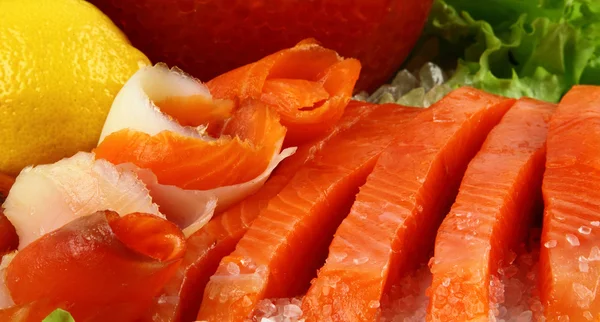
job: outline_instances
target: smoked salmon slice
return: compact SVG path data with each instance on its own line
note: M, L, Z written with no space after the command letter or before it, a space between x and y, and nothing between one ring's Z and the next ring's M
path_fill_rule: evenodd
M236 111L223 130L223 136L214 140L203 140L167 131L153 135L126 129L108 135L94 151L98 159L104 159L114 164L120 164L130 162L142 168L151 170L156 176L160 184L171 185L190 190L206 190L217 187L232 185L248 181L256 177L267 168L274 154L278 153L278 143L285 137L286 129L279 124L279 116L267 106L259 102L255 104L247 104Z
M153 215L136 213L121 217L113 212L105 211L81 217L50 233L44 235L17 253L6 269L6 285L15 304L27 307L31 303L48 300L57 305L68 305L68 310L77 321L134 321L149 305L151 300L175 272L182 259L185 248L185 239L180 229L168 221ZM46 309L48 305L42 305L39 309Z
M259 301L266 298L290 297L302 294L325 258L327 247L336 228L348 212L358 188L369 174L382 151L401 133L405 123L415 117L419 111L393 104L380 106L367 117L358 122L352 129L332 138L315 156L313 160L298 170L288 184L269 203L252 224L237 246L234 252L222 260L215 274L211 278L205 289L198 320L217 321L244 321L253 311Z
M435 251L431 269L433 276L433 281L429 291L430 299L428 321L487 321L490 315L490 284L492 277L498 277L498 270L510 261L511 254L524 240L532 222L536 208L541 202L541 186L544 169L548 123L557 105L529 99L521 99L507 112L500 122L489 134L481 149L468 166L455 201L449 213L440 226L435 243Z
M187 249L182 263L177 274L168 282L160 296L155 298L152 308L148 310L146 316L147 320L160 321L193 321L198 313L204 289L210 278L215 272L221 259L235 250L236 245L253 221L267 205L269 200L278 194L303 165L313 159L317 153L323 149L331 139L344 135L344 131L352 131L356 123L367 117L382 106L355 101L351 101L345 111L343 116L325 136L300 146L295 154L284 160L261 189L254 194L214 218L206 225L187 239Z
M514 99L504 99L466 86L452 92L407 124L400 138L383 153L358 194L348 217L341 223L329 248L329 256L302 302L305 321L377 321L381 313L380 302L385 290L395 283L402 275L425 261L432 247L438 226L454 201L460 182L469 162L479 149L487 134L500 120L504 114L514 103Z
M275 109L280 115L282 124L288 128L286 140L288 146L304 142L322 135L340 119L346 106L350 100L354 87L359 75L361 66L357 59L343 59L335 51L321 47L314 39L307 39L293 47L270 55L256 62L241 67L219 76L206 84L214 98L234 100L239 103L249 99L262 101Z
M563 98L550 122L547 145L546 171L544 175L542 189L545 206L540 261L541 298L546 310L546 321L598 321L600 317L600 298L597 294L600 282L600 87L586 86L574 86Z

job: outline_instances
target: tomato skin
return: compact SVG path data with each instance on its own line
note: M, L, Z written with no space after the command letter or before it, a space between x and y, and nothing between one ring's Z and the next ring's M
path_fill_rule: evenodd
M205 81L232 69L257 60L276 51L293 46L304 38L315 38L328 48L334 49L344 56L358 58L364 67L356 90L373 89L390 78L403 62L419 37L433 0L128 0L89 0L108 15L125 33L136 47L144 52L154 63L161 62L178 66L187 72Z

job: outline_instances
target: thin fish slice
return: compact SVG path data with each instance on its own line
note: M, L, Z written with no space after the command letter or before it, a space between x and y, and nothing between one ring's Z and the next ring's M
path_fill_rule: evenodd
M469 162L479 149L487 134L500 120L504 114L513 104L514 100L500 97L467 87L454 91L406 125L403 135L384 152L358 195L350 213L338 229L329 249L329 256L303 301L303 310L307 321L376 321L380 314L380 303L383 293L406 272L424 261L432 248L437 228L450 207L457 193L460 182Z
M524 239L535 214L535 210L541 203L541 186L544 169L548 123L557 105L529 99L521 99L508 111L501 121L490 133L482 147L467 169L455 202L438 230L432 264L433 281L429 293L430 297L428 321L462 321L487 320L490 315L490 303L496 300L490 292L491 278L499 275L498 270L511 261L510 255Z
M280 193L272 199L237 245L236 250L222 260L216 273L211 278L205 290L198 320L219 321L243 321L252 312L259 301L266 298L292 297L303 293L325 257L328 245L336 228L348 212L359 186L363 184L382 151L401 133L405 123L413 118L418 111L396 105L387 105L379 108L360 122L350 131L346 131L328 142L310 163L300 169Z
M550 123L547 145L546 170L543 181L543 194L545 207L540 258L541 299L546 308L545 314L548 321L600 321L600 297L598 293L600 283L600 87L591 86L574 86L563 98Z
M118 168L114 165L104 160L95 160L93 153L80 152L73 156L48 165L40 165L23 169L14 184L4 205L4 213L16 230L19 237L19 249L22 249L40 237L59 228L73 220L102 210L111 209L120 214L139 212L153 214L157 216L164 217L150 196L147 188L134 173Z
M136 213L121 217L114 212L106 211L85 216L71 222L57 230L45 235L17 253L8 266L6 273L6 284L16 305L24 305L49 300L56 305L66 304L76 321L134 321L148 306L152 298L175 272L184 254L185 242L183 234L173 223L153 215ZM43 305L40 310L47 309Z
M188 237L208 222L214 213L218 213L255 192L261 187L279 162L294 153L293 148L281 151L286 130L279 122L279 114L258 100L246 100L236 105L234 101L213 98L205 85L179 70L158 64L142 69L132 76L115 98L102 132L99 145L95 150L96 158L107 160L137 174L150 191L151 196L168 219L176 223Z
M216 99L226 99L242 102L249 99L261 101L273 107L280 114L282 123L289 130L286 138L287 146L294 145L316 138L325 133L340 119L350 99L361 68L360 62L355 59L343 59L335 51L322 47L312 39L307 39L292 47L270 55L256 62L241 67L219 76L206 84Z
M278 194L303 165L313 159L327 144L330 140L343 135L345 131L352 131L358 122L367 117L375 110L383 107L376 105L359 102L350 102L342 118L329 132L326 136L300 146L295 154L283 161L264 185L254 194L217 216L201 229L188 238L186 253L178 274L173 277L165 287L161 295L155 298L152 308L146 313L146 319L156 321L190 321L195 319L199 309L204 289L209 280L210 276L214 274L222 258L234 251L237 243L242 237L254 220L267 205L269 200Z

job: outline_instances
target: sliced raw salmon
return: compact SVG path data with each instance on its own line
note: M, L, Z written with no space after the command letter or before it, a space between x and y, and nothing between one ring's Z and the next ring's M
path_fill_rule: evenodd
M143 214L131 214L121 217L117 213L107 211L85 216L71 222L57 230L45 235L17 253L8 266L6 273L6 284L16 305L25 305L39 301L49 300L54 304L68 303L68 309L76 321L134 321L148 306L152 298L175 272L184 254L185 242L183 234L174 224L153 215Z
M508 111L497 126L491 131L479 152L469 164L454 204L438 230L432 264L433 281L429 293L430 297L428 321L463 321L488 320L492 298L490 292L492 278L498 278L498 269L502 268L518 245L524 241L537 208L541 201L541 187L545 161L545 147L549 120L557 105L528 99L521 99Z
M279 114L259 100L249 99L237 104L230 100L213 98L206 86L197 80L176 69L170 70L163 65L159 65L143 68L130 78L115 98L102 132L99 145L95 151L97 157L108 160L136 173L148 188L153 199L168 219L176 223L188 237L208 222L214 213L218 213L249 196L262 186L278 163L293 153L293 148L281 150L286 130L279 122Z
M324 259L328 245L337 226L346 215L358 189L372 169L381 152L401 133L405 123L415 117L417 110L394 105L385 105L378 108L348 131L331 139L315 156L313 160L298 170L288 184L267 205L237 245L234 252L222 260L217 270L206 287L198 319L212 321L244 321L252 312L259 301L266 298L292 297L303 293Z
M586 86L575 86L563 97L550 123L547 145L546 170L543 181L543 194L545 206L540 261L541 275L541 299L546 308L546 321L600 321L600 298L597 294L600 286L600 93L600 87Z
M382 106L352 101L346 109L342 118L325 136L300 146L295 154L283 161L264 185L259 191L214 218L208 224L188 238L186 253L178 274L173 277L165 287L161 295L154 300L153 306L146 314L147 320L160 321L189 321L194 320L198 312L202 298L203 291L210 278L215 272L219 263L223 257L233 252L237 243L257 216L267 205L269 200L277 195L303 165L311 160L325 147L327 142L337 137L345 135L345 131L352 131L356 123L370 115L374 111Z
M58 308L68 311L69 305L62 303L57 303L48 299L46 299L21 305L16 305L9 308L1 309L0 312L0 321L21 322L40 322L51 313Z
M279 123L278 115L259 101L257 104L248 104L236 111L223 130L223 136L215 140L203 140L169 131L164 131L154 135L126 129L108 135L94 151L98 159L105 159L114 164L119 164L131 162L141 168L151 170L156 176L160 184L171 185L190 190L204 190L246 182L256 177L267 168L271 160L279 151L279 144L285 135L285 129Z
M294 145L322 135L340 119L346 106L350 99L361 68L360 62L355 59L343 59L334 51L321 47L315 40L309 39L301 42L294 47L277 52L262 59L219 76L207 83L211 93L216 99L231 99L239 103L249 99L261 100L273 107L280 114L282 123L288 128L287 145Z
M359 193L348 216L339 227L329 249L329 257L303 300L303 312L307 321L376 321L380 314L380 301L383 293L405 273L424 261L432 248L437 228L450 207L457 193L460 182L470 160L477 153L487 134L500 120L504 114L513 104L515 100L498 97L466 86L452 92L407 124L401 137L384 152Z
M48 165L41 165L26 168L21 171L4 204L4 213L16 230L19 237L19 250L23 248L43 235L59 228L76 218L104 210L109 209L121 214L140 212L152 214L164 217L159 211L158 206L154 204L147 188L137 177L134 173L120 169L105 160L95 160L93 154L81 152L73 156Z

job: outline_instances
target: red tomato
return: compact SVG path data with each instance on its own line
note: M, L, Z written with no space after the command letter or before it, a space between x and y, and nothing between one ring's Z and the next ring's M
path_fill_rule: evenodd
M407 56L419 37L433 0L127 0L90 0L110 17L127 35L135 46L144 52L154 62L164 62L170 65L176 65L204 81L237 67L257 60L280 49L291 47L301 40L307 38L315 38L326 47L336 50L343 56L358 58L363 65L362 74L356 89L373 89L390 78Z

